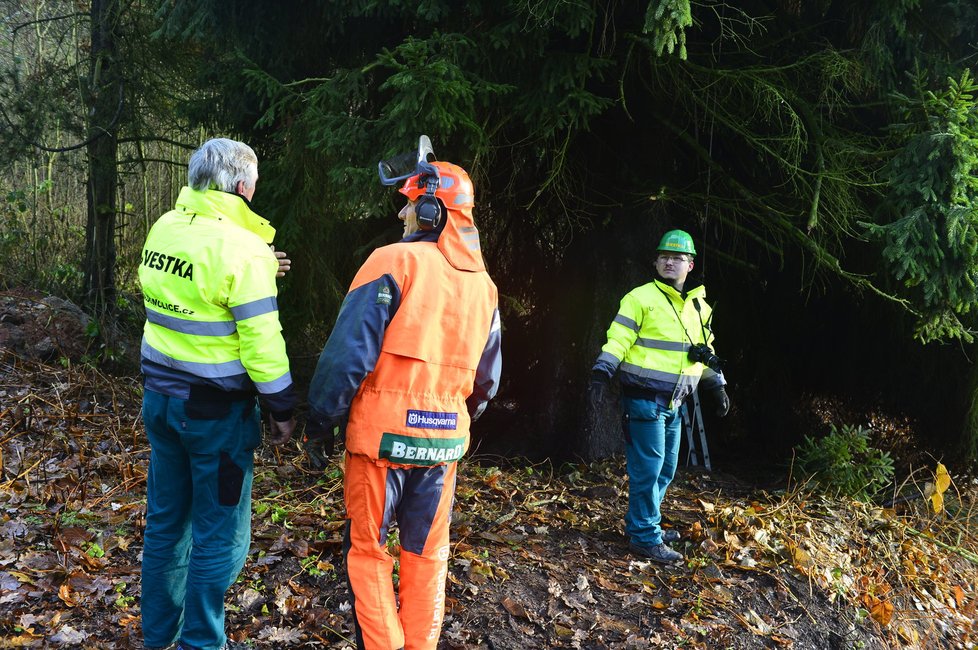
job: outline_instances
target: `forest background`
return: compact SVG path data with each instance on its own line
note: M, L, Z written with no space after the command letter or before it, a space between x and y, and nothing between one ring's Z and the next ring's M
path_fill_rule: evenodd
M290 253L294 268L281 282L279 304L297 377L308 376L355 270L374 247L397 240L398 194L376 182L377 160L413 148L421 132L431 137L439 158L462 164L476 181L476 215L491 273L500 288L505 366L500 394L474 432L481 449L510 456L602 458L622 450L613 411L587 423L582 400L589 370L622 294L650 278L655 241L668 228L686 228L697 242L696 276L707 284L735 408L731 419L706 423L739 451L746 469L785 459L806 434L806 408L822 396L857 420L877 408L909 419L926 452L964 467L978 458L978 369L974 336L978 298L978 115L974 69L978 56L978 6L967 0L767 1L489 0L220 2L212 0L3 0L0 48L0 284L5 289L28 286L71 298L91 313L92 361L131 364L143 316L135 275L141 244L152 221L172 206L192 150L209 136L246 140L259 153L261 178L253 206L279 229L277 247Z

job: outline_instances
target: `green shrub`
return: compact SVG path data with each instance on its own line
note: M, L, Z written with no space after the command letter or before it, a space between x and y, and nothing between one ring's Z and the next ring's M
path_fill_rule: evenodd
M801 472L813 479L825 490L835 495L847 496L868 501L892 482L894 470L893 462L889 453L870 447L870 431L860 426L843 425L840 431L832 424L830 435L818 439L806 436L803 443L796 448L797 465Z
M67 215L67 208L53 207L49 196L54 185L49 181L43 181L35 187L8 189L0 189L0 259L5 260L0 272L0 290L16 287L29 287L76 301L83 285L84 275L78 264L84 255L85 231Z

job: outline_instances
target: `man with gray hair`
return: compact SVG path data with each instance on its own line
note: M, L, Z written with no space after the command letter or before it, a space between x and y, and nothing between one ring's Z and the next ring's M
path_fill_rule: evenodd
M254 450L260 442L261 426L256 394L268 414L269 442L279 446L289 441L295 426L293 411L296 400L278 314L275 278L289 268L284 256L270 248L276 230L249 207L258 180L257 157L247 144L223 138L208 140L190 157L188 186L181 190L174 209L161 216L148 233L138 271L147 316L141 350L144 385L143 416L151 451L147 480L147 507L142 566L142 623L145 647L187 650L220 650L228 645L224 627L224 594L242 569L250 544L251 496Z

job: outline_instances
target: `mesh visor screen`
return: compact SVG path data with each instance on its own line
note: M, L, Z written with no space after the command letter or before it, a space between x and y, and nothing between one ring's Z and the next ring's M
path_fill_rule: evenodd
M418 149L407 153L400 154L388 159L380 161L378 165L378 172L382 185L392 185L419 173L419 163L434 161L435 157L428 135L420 136Z

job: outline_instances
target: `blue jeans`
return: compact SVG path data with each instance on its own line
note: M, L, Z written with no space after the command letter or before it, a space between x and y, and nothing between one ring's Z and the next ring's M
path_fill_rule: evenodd
M184 400L144 390L143 417L151 448L147 485L147 520L143 546L141 607L144 645L163 648L177 640L201 650L218 650L225 644L224 617L224 595L242 568L250 546L251 489L253 473L253 452L260 441L259 413L253 398L236 401Z
M623 397L623 408L628 417L626 445L626 465L629 478L628 508L625 519L626 532L633 543L644 545L656 545L662 543L661 515L660 506L668 487L674 478L678 463L681 431L681 413L679 408L670 409L651 400Z

